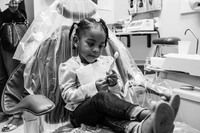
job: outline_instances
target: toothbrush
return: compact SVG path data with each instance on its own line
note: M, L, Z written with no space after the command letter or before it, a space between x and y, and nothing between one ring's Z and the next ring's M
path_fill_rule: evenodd
M109 69L108 73L110 73L114 66L114 64L116 60L119 56L119 53L117 52L115 52L114 57L114 59Z

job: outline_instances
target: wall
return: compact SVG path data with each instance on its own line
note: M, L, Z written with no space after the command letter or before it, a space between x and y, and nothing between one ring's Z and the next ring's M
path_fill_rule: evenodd
M43 10L49 7L54 1L55 0L34 0L34 17L35 17Z
M127 18L128 18L129 14L128 13L129 4L129 0L115 0L114 9L114 20L115 22L120 19Z
M107 22L105 23L113 23L114 21L114 8L115 8L114 4L115 0L108 0L110 4L111 4L109 9L107 9L99 8L98 11L99 15Z
M187 40L192 41L192 45L190 50L190 54L194 54L195 52L196 41L192 35L192 34L188 32L187 35L184 35L185 30L188 28L190 28L199 39L200 37L200 12L193 13L183 14L180 13L181 5L181 0L163 0L163 8L160 17L160 28L161 36L176 36L181 38L181 40Z
M31 24L33 20L38 14L39 13L41 13L39 12L49 7L49 5L50 5L52 4L54 0L25 0L26 12L27 12L28 20Z
M26 11L28 20L30 23L33 21L34 17L34 5L33 7L34 3L33 1L35 0L25 0Z

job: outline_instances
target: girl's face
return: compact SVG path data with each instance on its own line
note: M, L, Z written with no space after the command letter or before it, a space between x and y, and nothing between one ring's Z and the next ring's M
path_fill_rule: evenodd
M98 57L102 54L102 51L105 46L105 43L106 37L105 33L103 29L99 27L95 27L97 28L92 28L81 34L81 36L78 40L78 50L79 56L81 60L81 62L87 64L95 62Z

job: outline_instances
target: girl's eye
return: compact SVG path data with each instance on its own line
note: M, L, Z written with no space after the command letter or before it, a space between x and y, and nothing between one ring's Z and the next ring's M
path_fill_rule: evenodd
M103 43L99 45L99 48L101 48L105 47L105 44Z
M87 42L88 46L94 46L94 43L92 42Z
M103 49L103 45L99 45L100 50L102 47Z

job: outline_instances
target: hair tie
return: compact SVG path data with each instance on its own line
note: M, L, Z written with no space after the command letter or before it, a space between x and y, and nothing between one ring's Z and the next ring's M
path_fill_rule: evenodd
M96 22L100 22L100 18L98 17L94 17L94 18Z

